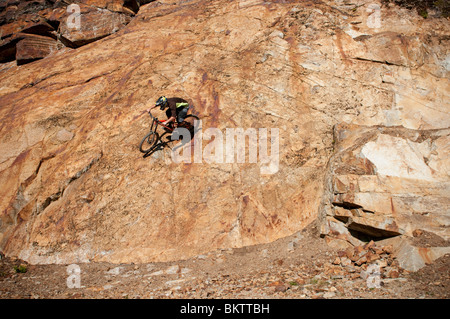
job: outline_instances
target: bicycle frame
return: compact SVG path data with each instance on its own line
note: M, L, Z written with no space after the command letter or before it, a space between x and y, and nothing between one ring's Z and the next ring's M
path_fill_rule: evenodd
M149 112L150 117L153 119L152 124L150 130L156 132L158 125L160 125L162 126L171 132L173 132L174 128L172 128L166 125L151 114L151 112Z
M154 151L160 149L160 147L164 147L170 141L164 142L162 141L162 137L175 131L176 127L171 127L167 125L163 122L159 120L150 113L152 112L148 112L152 119L152 123L150 128L150 132L143 138L139 146L141 152L145 153L144 157L150 156ZM160 136L157 132L158 124L165 128L165 132ZM190 123L186 122L188 124L189 130L194 129L195 131L195 127ZM191 117L198 120L200 119L197 116L192 114L185 117ZM185 121L184 121L177 126L187 127L184 125ZM147 149L147 145L149 148Z

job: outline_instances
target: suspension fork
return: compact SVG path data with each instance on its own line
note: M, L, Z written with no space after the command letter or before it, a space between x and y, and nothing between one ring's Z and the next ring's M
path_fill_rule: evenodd
M158 125L157 121L153 119L152 124L150 130L156 132L157 126Z

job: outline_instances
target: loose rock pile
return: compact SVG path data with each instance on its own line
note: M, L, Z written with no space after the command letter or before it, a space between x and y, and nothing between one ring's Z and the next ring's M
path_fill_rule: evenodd
M333 262L334 265L339 265L345 268L349 272L359 274L364 278L369 272L374 270L369 268L372 265L378 265L381 278L398 278L401 274L407 272L399 266L397 260L392 256L393 250L392 245L382 246L377 246L373 240L362 246L349 247L348 249L338 251L337 256Z
M66 285L68 276L67 265L31 265L19 259L0 256L0 299L18 298L134 298L181 298L186 299L215 298L270 298L308 299L327 298L448 298L449 268L449 255L422 269L418 272L406 272L399 267L390 246L379 246L374 242L344 250L336 250L326 246L324 241L318 238L312 238L304 234L302 240L298 240L293 250L286 249L287 244L298 238L293 236L260 247L254 246L243 249L218 250L186 260L173 263L125 264L94 263L80 264L80 288L71 288Z

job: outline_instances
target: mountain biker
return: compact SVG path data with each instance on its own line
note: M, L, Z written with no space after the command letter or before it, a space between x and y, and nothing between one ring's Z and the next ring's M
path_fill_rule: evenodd
M189 103L185 100L177 97L167 98L164 96L159 97L154 106L147 109L147 112L149 112L153 109L159 106L161 110L165 110L167 108L166 113L167 119L164 124L169 124L173 121L174 127L177 127L179 123L183 122L187 114L190 107Z

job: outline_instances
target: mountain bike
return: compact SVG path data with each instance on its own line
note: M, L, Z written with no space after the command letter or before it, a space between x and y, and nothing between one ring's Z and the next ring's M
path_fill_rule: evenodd
M166 125L166 120L159 120L150 113L152 112L148 112L148 113L152 119L152 123L150 128L150 132L142 139L139 146L139 150L143 153L145 153L144 157L148 156L155 151L161 149L168 144L171 140L163 142L162 138L167 134L172 134L176 129L172 123ZM198 116L192 114L188 114L185 118L184 121L178 124L178 127L182 127L188 129L191 134L191 137L196 133L195 120L199 120ZM157 132L159 126L163 127L164 131L161 135Z

